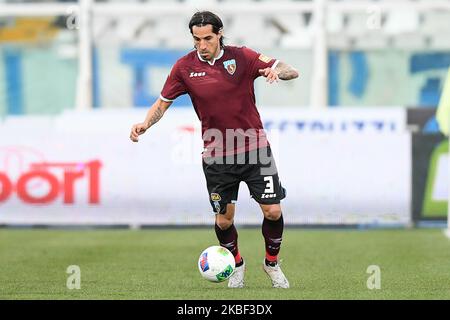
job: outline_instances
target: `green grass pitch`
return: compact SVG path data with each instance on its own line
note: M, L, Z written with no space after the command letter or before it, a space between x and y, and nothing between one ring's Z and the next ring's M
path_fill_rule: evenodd
M261 266L264 253L264 244L260 229L239 229L239 248L247 263L246 289L228 289L225 283L210 283L202 279L197 268L197 259L203 249L218 242L212 229L127 230L46 230L0 229L0 299L236 299L428 299L450 299L450 242L440 229L380 230L310 230L289 228L285 229L283 246L280 255L284 272L290 281L291 289L273 289ZM71 275L66 272L68 265L79 265L81 272L81 288L69 290L66 286L66 280ZM372 275L366 272L369 265L378 265L381 271L381 289L367 289L367 280Z

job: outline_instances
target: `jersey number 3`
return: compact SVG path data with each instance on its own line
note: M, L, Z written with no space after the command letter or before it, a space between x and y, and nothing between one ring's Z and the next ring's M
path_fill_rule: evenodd
M264 181L266 181L266 190L265 188L264 193L274 193L274 188L273 177L271 176L266 176L268 177L264 177Z

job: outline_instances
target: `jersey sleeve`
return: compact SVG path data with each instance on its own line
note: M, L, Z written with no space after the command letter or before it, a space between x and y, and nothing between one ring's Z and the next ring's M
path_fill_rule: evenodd
M249 64L250 72L252 75L254 79L255 79L260 76L259 70L261 69L270 68L275 68L279 61L279 60L269 57L261 53L259 53L249 48L245 47L243 47L243 49L244 55Z
M170 102L174 100L178 97L182 95L187 93L187 89L183 80L180 74L180 65L178 61L172 68L172 69L166 80L160 95L160 97L163 101Z

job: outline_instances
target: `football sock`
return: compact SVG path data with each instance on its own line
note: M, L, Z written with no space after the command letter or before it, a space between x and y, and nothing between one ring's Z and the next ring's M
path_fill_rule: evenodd
M267 266L275 267L278 263L275 259L275 261L270 261L266 259L265 260L266 267Z
M231 252L235 258L236 266L240 266L243 262L243 260L239 252L238 247L238 233L233 223L228 229L223 230L215 223L215 230L217 238L219 241L220 246L227 248Z
M244 261L242 257L239 257L239 260L235 258L235 263L236 261L235 267L239 267L243 265L244 263Z
M284 225L283 215L281 214L280 218L275 221L264 218L262 225L262 233L264 237L265 241L265 246L266 254L265 258L266 264L269 263L276 265L280 248L282 241L282 237Z

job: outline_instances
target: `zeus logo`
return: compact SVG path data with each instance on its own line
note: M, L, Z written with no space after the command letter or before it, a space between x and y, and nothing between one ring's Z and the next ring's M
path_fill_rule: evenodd
M206 72L199 72L201 73L195 72L191 72L190 75L191 79L193 77L201 77L206 75Z

